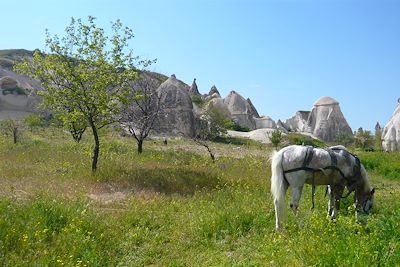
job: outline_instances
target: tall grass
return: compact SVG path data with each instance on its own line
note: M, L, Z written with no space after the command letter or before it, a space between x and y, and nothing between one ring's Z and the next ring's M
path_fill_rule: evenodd
M270 172L267 157L244 156L240 159L220 156L214 165L208 157L183 151L174 151L174 140L169 142L168 150L160 150L157 144L149 143L142 155L137 155L133 140L110 137L104 139L98 172L93 175L90 170L90 139L79 145L57 136L45 137L49 133L42 133L38 136L31 136L15 146L4 140L0 142L1 197L0 202L0 265L7 266L221 266L395 266L400 264L398 223L400 219L400 203L397 199L400 192L399 180L392 177L386 178L379 168L372 168L367 162L374 162L383 155L373 153L359 156L370 172L380 175L371 175L374 184L384 181L387 187L377 188L376 205L365 226L355 223L351 198L345 199L338 220L326 220L326 201L324 188L317 187L315 211L311 212L311 191L308 186L304 190L298 217L289 214L286 229L282 234L274 231L275 220L269 187ZM104 190L129 192L123 200L107 203L90 199L88 194L102 194ZM386 157L393 169L397 154L391 154ZM22 189L26 195L19 194Z

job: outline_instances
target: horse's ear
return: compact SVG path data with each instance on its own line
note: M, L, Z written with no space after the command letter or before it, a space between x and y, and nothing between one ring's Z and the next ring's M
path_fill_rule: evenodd
M373 188L370 193L372 195L374 195L375 191L375 188Z

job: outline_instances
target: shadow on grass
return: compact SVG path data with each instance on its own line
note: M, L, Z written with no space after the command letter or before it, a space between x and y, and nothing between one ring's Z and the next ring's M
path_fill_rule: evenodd
M192 195L196 192L201 191L208 191L223 187L223 184L220 178L213 172L206 170L192 170L188 168L157 167L152 169L144 168L140 168L130 171L125 171L118 176L118 179L110 179L110 182L116 182L122 185L135 190L147 190L168 195L175 194L186 196L188 195Z

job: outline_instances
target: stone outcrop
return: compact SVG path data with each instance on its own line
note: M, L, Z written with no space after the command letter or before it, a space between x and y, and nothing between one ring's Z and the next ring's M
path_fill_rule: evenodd
M260 117L259 113L258 112L253 104L249 98L248 97L246 101L248 102L250 109L249 111L252 116L256 118Z
M41 87L38 81L31 80L16 73L8 69L2 68L0 65L0 120L9 118L14 119L19 119L24 117L32 113L36 112L38 103L40 102L40 98L35 92Z
M193 81L193 82L189 90L189 91L190 96L199 96L201 95L198 90L198 87L196 83L196 77Z
M258 129L268 128L271 129L276 129L277 127L276 123L268 116L264 116L260 117L255 117L253 118L255 122L255 128Z
M320 139L328 142L335 141L339 134L345 134L352 135L352 130L348 124L342 113L338 102L334 99L330 97L322 97L314 103L314 107L309 115L307 122L305 126L304 131L312 134L316 137Z
M8 76L3 76L5 77L0 78L0 89L9 89L16 88L18 86L18 82L14 79Z
M175 75L173 75L160 85L157 91L161 98L160 100L164 114L159 119L158 130L163 133L178 135L184 135L189 137L193 137L195 133L194 130L194 121L193 106L191 98L189 94L189 89L187 85L176 79Z
M209 101L209 105L210 103L212 105L223 113L226 118L231 118L232 116L229 109L227 105L224 101L224 99L220 98L214 98Z
M299 111L291 118L284 122L280 122L278 128L282 127L291 132L301 132L311 134L315 137L328 142L335 141L339 134L353 135L352 131L340 109L339 102L332 98L325 96L317 100L314 104L312 111Z
M389 121L384 128L383 132L382 133L382 146L385 151L390 152L395 151L399 151L400 149L400 98L394 113Z
M302 132L304 129L307 123L308 118L310 114L310 111L297 111L295 115L292 118L288 119L284 122L282 124L286 129L287 130L293 132Z
M213 85L210 90L207 96L206 95L206 100L208 100L214 98L221 98L221 96L218 90L215 85Z
M254 117L259 114L254 112L254 107L245 99L241 95L234 91L231 91L228 96L224 99L224 103L226 104L231 114L232 119L238 124L243 127L247 127L252 130L256 129L256 123Z
M287 133L288 131L286 126L284 122L283 122L279 119L276 124L276 128L282 132Z

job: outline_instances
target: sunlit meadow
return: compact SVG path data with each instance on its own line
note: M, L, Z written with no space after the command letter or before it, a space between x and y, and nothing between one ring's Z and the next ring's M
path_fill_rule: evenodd
M187 140L170 140L167 147L159 139L145 142L143 155L137 155L133 139L120 137L113 132L103 132L99 170L93 175L90 170L91 140L84 139L81 144L74 143L68 134L54 128L24 133L20 143L13 145L11 139L4 137L0 140L0 266L396 266L400 265L400 157L398 153L357 152L370 174L373 185L377 188L374 209L366 225L356 224L351 196L343 200L340 216L335 220L326 219L327 201L324 187L317 187L315 211L311 211L311 188L305 187L298 217L288 212L288 221L282 234L274 231L275 220L270 188L270 167L268 158L272 148L249 142L238 142L234 144L211 144L218 157L213 164L206 151Z

